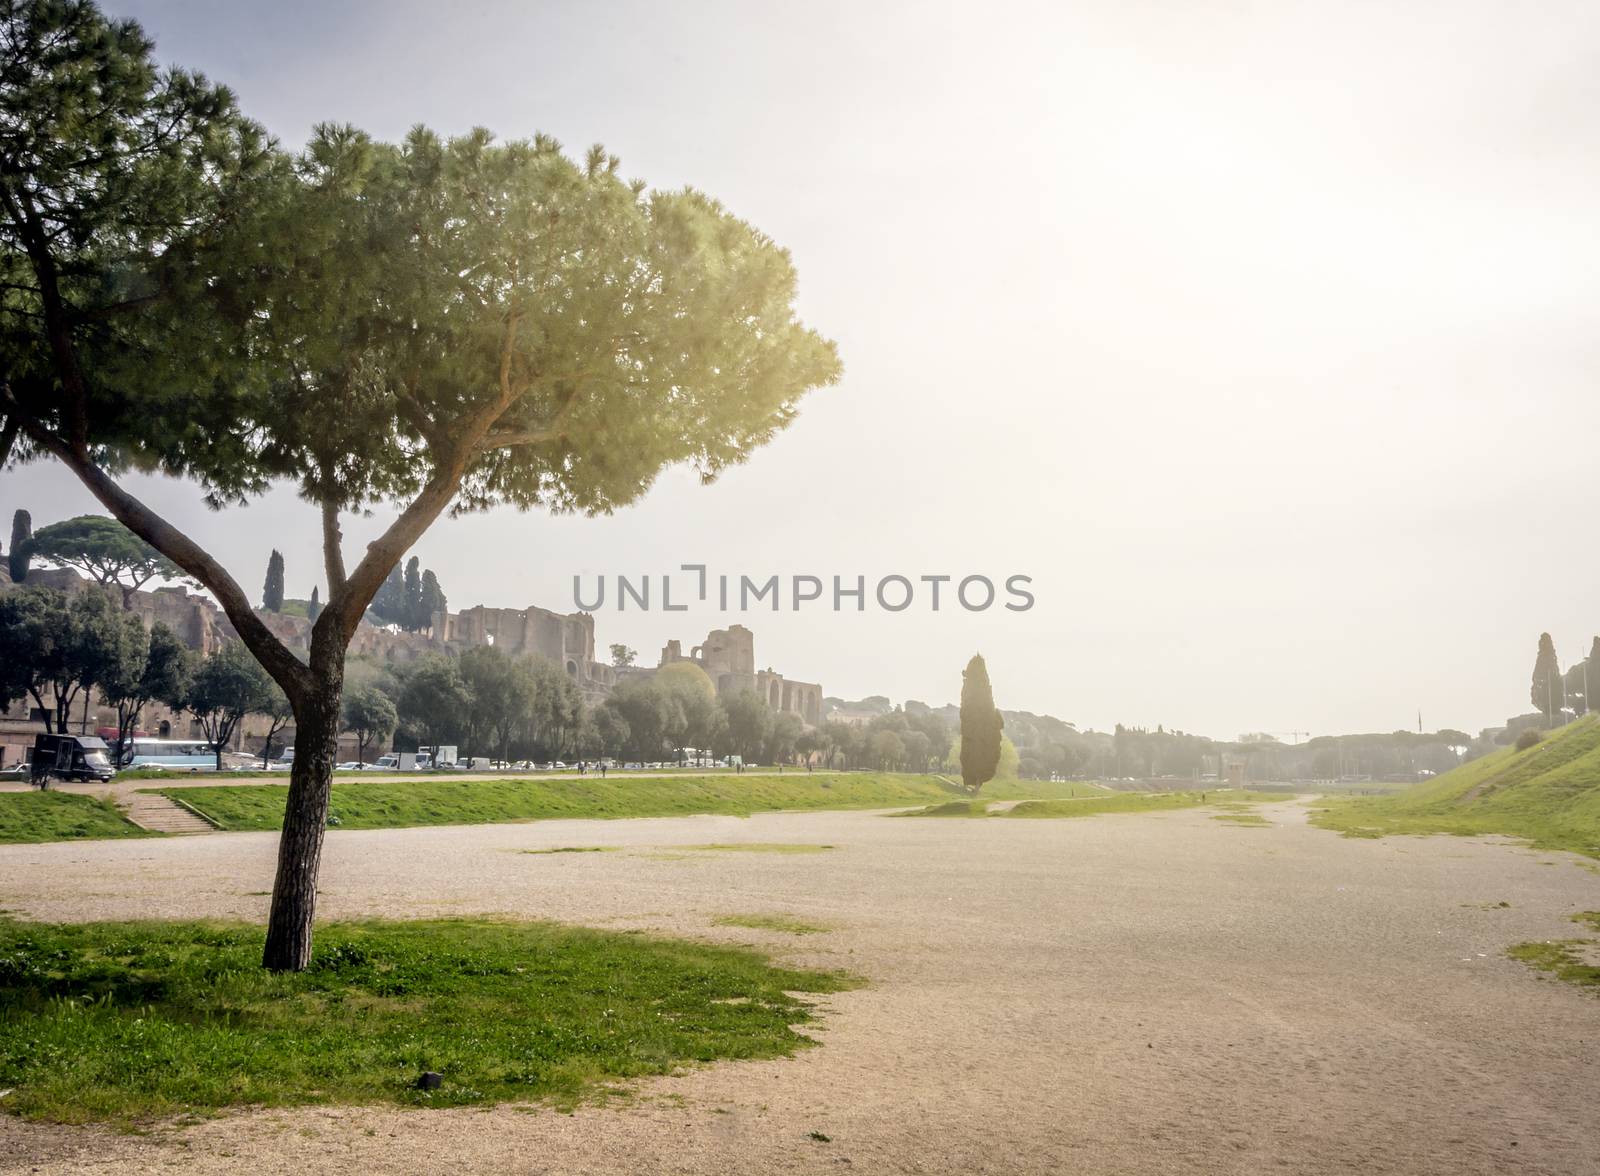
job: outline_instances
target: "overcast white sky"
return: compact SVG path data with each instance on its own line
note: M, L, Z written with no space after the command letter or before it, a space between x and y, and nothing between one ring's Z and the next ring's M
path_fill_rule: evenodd
M1039 603L1030 613L600 613L598 635L654 655L668 636L696 644L708 628L742 620L756 631L758 663L840 694L953 701L969 653L985 653L1001 706L1053 713L1083 725L1160 724L1199 732L1376 730L1484 726L1525 710L1537 633L1552 631L1565 666L1599 629L1600 360L1600 7L1586 3L846 3L223 2L111 2L157 37L159 54L233 85L246 110L292 146L319 120L349 121L388 138L421 121L448 133L482 124L509 138L549 131L576 151L601 140L652 186L700 186L793 250L805 321L841 343L846 379L807 400L794 428L712 488L673 473L635 508L601 521L502 512L436 525L417 549L458 608L478 603L570 609L572 574L663 572L692 560L735 574L1031 573ZM135 489L215 551L254 594L272 545L286 553L290 595L308 595L319 565L315 516L288 492L225 515L207 514L190 486L139 482ZM0 474L0 506L29 506L38 525L94 506L58 467ZM381 520L349 526L353 549Z

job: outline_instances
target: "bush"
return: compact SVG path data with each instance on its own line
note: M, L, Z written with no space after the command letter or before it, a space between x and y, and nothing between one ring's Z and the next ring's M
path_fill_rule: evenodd
M1538 744L1544 738L1544 732L1533 728L1529 728L1522 731L1516 739L1515 747L1517 751L1524 751Z

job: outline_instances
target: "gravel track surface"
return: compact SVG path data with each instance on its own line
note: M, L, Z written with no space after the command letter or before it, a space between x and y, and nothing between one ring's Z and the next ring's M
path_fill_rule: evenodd
M240 1113L142 1135L30 1125L0 1115L0 1170L25 1172L876 1173L1542 1173L1593 1176L1600 1164L1600 1000L1503 958L1510 943L1576 935L1569 913L1600 908L1600 874L1579 858L1457 838L1349 840L1307 826L1297 801L1261 807L1271 828L1230 827L1197 810L1050 821L889 819L869 813L819 813L330 832L320 915L330 917L496 913L760 944L797 963L847 967L870 978L867 989L824 998L819 1047L787 1060L717 1065L639 1084L631 1101L564 1114L546 1108L434 1111L350 1107ZM0 907L47 920L265 916L276 838L268 833L0 847ZM760 912L829 923L835 931L803 937L712 926L717 915ZM695 851L688 846L736 841L834 845L814 855ZM624 853L527 855L520 848L626 846Z

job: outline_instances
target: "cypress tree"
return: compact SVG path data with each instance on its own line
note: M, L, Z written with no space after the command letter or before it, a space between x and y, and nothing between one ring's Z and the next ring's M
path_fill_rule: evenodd
M1546 718L1548 725L1555 726L1556 714L1563 702L1562 682L1556 653L1551 636L1544 632L1540 637L1532 681L1531 694L1532 703Z
M280 552L274 548L270 556L263 591L263 609L268 612L281 613L284 597L284 559Z
M314 585L308 606L307 613L308 619L311 623L315 624L322 611L322 605L319 596L319 587Z
M403 573L398 563L391 570L370 604L370 611L382 621L399 625L404 619L405 591Z
M10 576L13 582L18 583L25 581L29 568L29 552L26 545L32 533L30 513L26 510L20 509L14 513L11 534L11 539L8 559Z
M447 600L432 569L423 571L420 590L420 604L417 629L431 628L435 614L447 611Z
M407 630L414 631L419 628L418 619L421 610L422 596L419 558L413 555L407 563L404 576L404 602L400 624Z
M975 654L963 674L960 710L960 754L963 784L975 794L984 782L992 779L997 769L1001 750L1003 719L994 703L991 686L985 663L981 655Z

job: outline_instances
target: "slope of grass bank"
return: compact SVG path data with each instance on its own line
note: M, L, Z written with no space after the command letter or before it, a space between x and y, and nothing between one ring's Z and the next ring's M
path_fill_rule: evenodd
M334 781L329 822L348 829L502 822L559 818L619 818L706 814L742 815L786 809L852 809L897 807L922 804L949 796L949 788L930 777L917 775L796 773L769 776L739 775L611 778L481 780L456 778L422 778L397 782ZM280 827L287 789L272 785L183 788L163 793L189 803L225 830L275 830Z
M1313 823L1349 836L1376 837L1397 834L1505 835L1522 838L1536 848L1566 850L1600 858L1600 714L1563 727L1524 752L1507 747L1391 797L1338 799L1312 815Z
M124 1124L186 1110L208 1111L232 1106L389 1101L417 1105L454 1105L548 1098L567 1103L596 1094L607 1080L670 1072L684 1063L787 1055L813 1042L791 1027L812 1020L811 1007L792 992L834 993L854 983L841 973L778 968L756 951L551 925L459 920L331 924L319 927L314 965L304 974L270 974L259 968L262 932L246 926L197 923L33 924L0 918L0 1086L9 1092L0 1107L28 1117L63 1122L106 1120ZM443 1076L438 1090L417 1088L425 1070Z
M100 838L140 837L157 835L130 822L111 802L95 797L51 791L0 793L0 843L25 843Z

